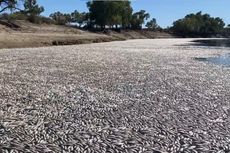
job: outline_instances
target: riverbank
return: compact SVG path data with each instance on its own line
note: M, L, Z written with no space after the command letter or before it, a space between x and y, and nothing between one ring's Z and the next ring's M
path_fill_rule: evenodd
M171 38L175 36L164 32L159 32L136 30L138 31L130 30L123 30L119 32L114 31L100 32L93 32L81 30L73 27L55 25L49 24L50 25L44 24L33 24L29 22L23 21L14 21L14 25L0 24L0 48L13 48L36 47L48 46L61 45L73 45L78 44L95 43L102 42L119 41L131 39L140 39L167 38Z

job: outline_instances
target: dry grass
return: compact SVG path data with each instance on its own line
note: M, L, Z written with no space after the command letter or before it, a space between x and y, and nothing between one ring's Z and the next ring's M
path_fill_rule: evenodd
M0 26L0 48L15 48L36 47L46 46L59 45L63 45L80 44L84 43L101 42L109 41L118 40L118 38L116 38L102 34L93 33L65 26L52 25L42 24L43 25L33 24L28 22L22 21L15 21L15 24L20 26L20 28L16 29L12 29L8 27L1 25Z
M14 21L20 28L16 29L12 29L8 27L4 26L0 24L0 48L14 48L37 47L45 46L60 45L67 45L80 44L100 42L105 42L118 40L135 39L158 38L171 38L172 36L166 33L153 32L131 31L123 31L119 33L112 31L106 34L102 33L96 33L84 31L66 26L52 25L43 24L39 25L24 21Z

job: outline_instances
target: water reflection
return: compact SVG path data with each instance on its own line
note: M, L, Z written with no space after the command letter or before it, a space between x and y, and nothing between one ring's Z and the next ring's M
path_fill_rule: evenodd
M229 67L230 65L230 55L229 53L227 54L220 55L213 57L206 58L198 57L200 58L195 58L195 60L202 61L202 62L206 62L218 65L226 66Z
M230 39L208 39L210 40L206 39L204 40L196 40L192 41L197 43L194 45L203 46L213 46L226 47L230 47Z
M198 61L211 63L213 64L225 66L229 67L230 65L230 53L226 54L218 55L214 57L205 58L201 57L193 58ZM196 45L203 46L211 46L209 47L213 46L226 47L230 47L230 39L213 39L207 40L208 39L204 40L197 40L193 41L196 42Z

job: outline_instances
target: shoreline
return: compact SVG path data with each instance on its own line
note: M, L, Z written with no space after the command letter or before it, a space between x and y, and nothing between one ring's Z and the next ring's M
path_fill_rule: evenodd
M122 30L121 32L117 32L112 30L109 30L105 32L93 32L85 30L78 29L73 27L66 26L42 24L40 25L27 22L23 21L15 21L15 23L20 28L13 29L4 25L0 24L0 49L9 48L18 48L37 47L52 46L73 45L84 44L104 42L119 41L127 40L132 39L142 39L165 38L175 38L175 36L171 34L164 32L155 31L139 30Z

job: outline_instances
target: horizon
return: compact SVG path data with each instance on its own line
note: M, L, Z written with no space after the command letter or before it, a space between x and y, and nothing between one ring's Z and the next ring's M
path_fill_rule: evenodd
M224 0L217 1L217 0L212 1L208 0L199 1L195 0L186 0L186 2L179 0L170 1L166 0L156 1L158 0L133 0L135 1L131 1L131 4L134 12L141 10L146 10L150 15L150 19L155 18L160 26L164 28L171 26L172 26L173 22L191 13L196 13L200 11L202 11L202 13L207 13L211 15L213 17L218 17L222 18L226 25L230 24L230 18L228 15L230 11L228 11L228 6L230 6L230 1ZM54 0L37 0L38 4L42 6L44 6L45 10L41 15L48 16L52 13L59 11L63 13L69 13L75 11L73 10L78 10L79 12L88 11L88 9L86 5L87 0L69 0L67 4L64 0L60 0L57 2L53 3Z

